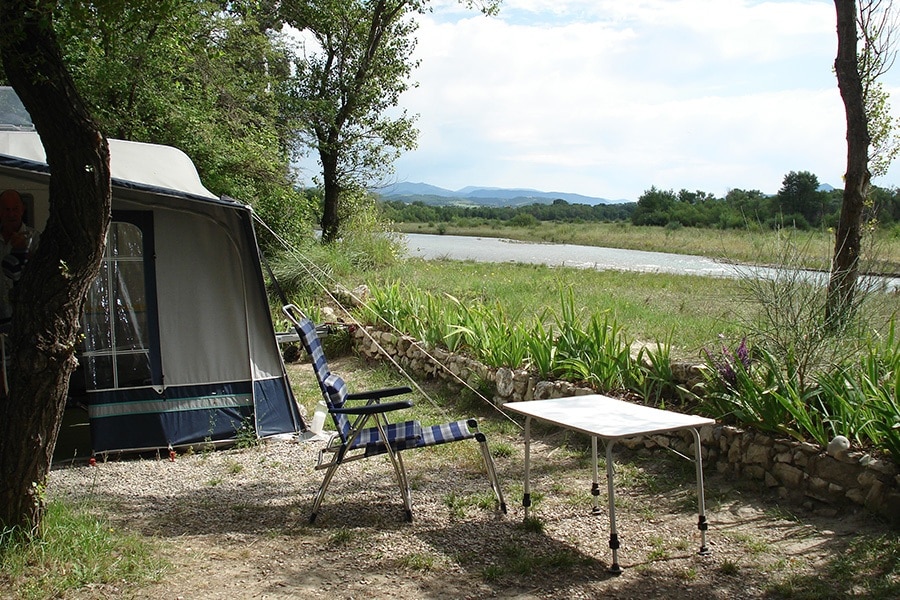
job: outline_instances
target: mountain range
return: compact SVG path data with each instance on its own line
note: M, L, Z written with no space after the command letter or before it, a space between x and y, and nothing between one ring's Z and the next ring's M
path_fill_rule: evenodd
M536 203L549 204L558 199L574 204L584 204L591 205L621 203L628 200L614 200L571 193L559 192L546 192L532 189L518 188L504 188L469 186L455 191L424 183L403 182L389 185L374 191L384 198L402 200L408 202L419 201L433 205L470 205L523 206Z
M550 204L559 199L563 200L571 204L584 204L589 205L626 203L631 201L623 199L614 200L571 193L559 192L547 192L524 188L504 188L469 186L454 191L425 183L401 182L379 188L373 191L385 199L400 200L408 203L419 201L429 205L490 206L501 206L514 207L535 204ZM829 192L836 188L824 182L817 190Z

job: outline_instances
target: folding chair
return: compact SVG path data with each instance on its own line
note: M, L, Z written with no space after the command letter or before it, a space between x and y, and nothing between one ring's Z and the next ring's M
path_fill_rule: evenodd
M383 399L412 392L409 387L390 388L350 394L342 378L330 372L315 325L295 306L291 304L283 307L283 311L294 326L305 349L309 355L323 396L337 429L320 452L315 470L326 469L322 483L316 495L309 521L314 522L328 486L341 464L382 454L387 454L394 469L404 504L406 521L412 521L411 493L401 451L474 438L479 444L489 481L501 511L505 514L507 511L485 435L478 431L476 419L468 419L426 427L414 420L394 423L388 422L388 413L413 406L410 400L382 402ZM365 401L351 405L352 401Z

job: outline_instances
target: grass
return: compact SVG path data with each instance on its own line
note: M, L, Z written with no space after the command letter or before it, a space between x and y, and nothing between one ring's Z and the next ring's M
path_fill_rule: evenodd
M891 533L882 537L864 537L857 541L836 539L819 574L812 574L803 564L778 558L779 548L765 529L745 531L724 528L713 533L715 542L738 550L738 554L717 559L713 553L714 564L700 567L684 566L674 575L688 584L700 578L702 570L714 569L726 578L745 576L768 580L766 593L773 598L798 599L849 596L886 600L897 597L900 575L900 538ZM577 573L587 557L566 544L551 543L556 518L544 505L552 498L567 503L570 496L578 499L579 510L589 506L591 499L584 491L590 476L590 452L585 440L577 436L564 436L537 426L533 432L546 438L553 448L533 467L532 514L511 526L509 541L498 546L486 565L483 557L458 555L454 560L466 567L475 568L483 581L496 585L545 574ZM650 451L617 451L617 500L628 500L630 510L647 521L654 521L664 514L693 514L696 510L692 463L660 450ZM690 538L667 540L660 536L651 536L644 551L645 565L637 565L635 572L655 578L655 564L667 562L677 555L693 554L693 542ZM450 493L441 498L451 521L464 521L469 510L493 510L493 499L487 490L472 496ZM401 378L382 369L369 370L355 360L340 360L333 368L348 375L348 380L391 385L402 383ZM437 568L433 554L416 552L400 561L408 570L427 572ZM765 513L768 520L798 527L801 534L808 529L794 514L776 507ZM466 457L429 452L417 455L417 463L435 460L445 469ZM436 409L420 397L415 399L415 406L403 417L432 416ZM521 481L504 481L507 502L515 504L522 494ZM449 397L438 395L441 408L450 411L458 410ZM708 488L708 507L715 502L716 491ZM417 471L436 466L419 464ZM648 504L643 496L656 499ZM521 450L510 446L511 454Z
M759 555L769 551L769 543L765 540L758 537L742 533L729 533L725 535L734 541L740 544L752 555Z
M460 261L432 261L410 260L405 263L380 270L369 277L373 286L385 287L402 280L404 289L427 290L432 294L451 296L464 305L485 304L502 307L504 314L520 316L522 320L542 317L547 309L559 307L561 294L574 293L574 309L585 314L602 313L623 325L627 337L652 343L672 337L672 344L680 355L696 356L700 349L723 335L731 339L739 334L735 317L748 309L739 299L739 282L735 280L631 272L561 269L538 265L477 263Z
M734 576L738 574L740 570L740 567L737 562L727 559L720 564L719 569L722 574L728 576Z
M555 542L556 515L547 504L577 498L580 510L587 511L591 500L586 492L590 477L590 449L587 437L567 435L535 423L532 435L541 436L551 447L533 466L532 489L532 513L528 519L519 518L508 529L509 540L501 543L488 555L455 555L454 560L494 586L517 585L525 578L538 578L549 573L561 578L578 573L588 555L579 553L575 544ZM889 562L896 559L897 544L896 537L868 538L850 552L830 551L825 574L846 573L853 584L823 583L800 565L793 565L790 560L777 561L779 549L765 528L744 531L713 528L711 540L738 550L737 557L712 557L713 564L694 567L688 564L675 574L687 586L710 568L725 577L749 577L767 580L772 598L835 597L834 590L864 585L874 600L897 598L897 567ZM616 454L617 500L630 503L629 509L650 522L665 514L696 512L693 464L660 449L631 451L620 447ZM349 381L367 388L389 386L406 383L400 376L380 367L376 369L350 357L332 359L331 368ZM657 577L655 565L669 562L678 555L693 555L694 541L688 537L667 542L660 537L652 537L642 555L651 563L634 568L648 578ZM476 496L450 492L440 498L452 522L463 522L469 510L493 510L493 498L483 485ZM438 408L414 392L414 407L402 414L404 418L436 418L445 410L455 419L462 409L452 394L434 393ZM417 454L414 472L429 474L428 469L447 469L469 459L466 455L434 452L441 447ZM414 552L400 563L409 570L426 572L438 569L431 552ZM495 442L497 435L490 435L491 446L512 461L520 461L521 447L504 441ZM523 493L521 481L513 479L503 481L507 504L514 506ZM797 523L796 516L775 508L765 516L775 522ZM486 406L467 401L463 410L491 414ZM714 489L707 487L707 506L718 497ZM861 583L861 576L851 575L854 568L874 578ZM309 389L310 403L318 400L318 389ZM485 429L489 430L498 419L485 418ZM685 531L691 531L691 517L685 517ZM302 385L303 376L293 376L294 385ZM473 477L481 477L479 469L473 466ZM336 536L351 535L339 531Z
M499 295L512 311L557 303L560 289L576 289L583 306L608 308L639 339L664 339L671 332L674 346L689 351L733 327L733 315L743 307L731 299L731 281L687 277L614 273L571 272L524 265L483 265L471 263L412 263L379 274L388 282L396 279L431 290L454 289L462 301ZM118 530L94 515L93 507L50 502L40 540L0 532L0 594L22 599L64 597L89 585L137 586L160 579L170 567L155 540ZM756 560L772 550L766 537L734 534L731 540L745 548L749 563L725 558L718 567L722 576L735 576L748 569L772 574L768 593L774 598L808 598L854 596L883 600L900 597L900 539L895 535L867 536L832 554L820 572L810 573L792 569L788 560L776 568ZM546 536L553 526L534 516L512 529L517 542L498 546L489 566L471 559L485 581L516 581L517 575L576 570L586 558L569 548L556 545L544 549L533 544L533 536ZM666 498L680 477L665 477L666 469L635 461L618 469L618 486L652 491L653 497ZM584 471L584 453L563 448L554 462L557 483L543 487L554 495L576 494L574 470ZM367 389L406 383L386 369L369 369L353 364L349 381ZM452 399L436 394L437 407L420 397L405 417L437 420L458 409ZM469 507L492 511L493 499L487 491L473 496L450 496L445 500L450 511L462 516ZM298 398L311 412L320 395L312 377L292 376L291 381ZM402 563L411 570L428 571L436 566L431 553L412 553ZM328 541L330 546L350 546L364 533L342 527L333 532ZM469 459L469 455L422 453L423 460L436 460L440 464ZM510 458L518 449L508 442L492 445L496 456ZM661 561L672 550L659 541L647 551ZM522 494L515 481L505 482L508 503ZM511 430L505 421L487 419L484 429ZM242 471L240 462L228 462L226 472L233 475ZM542 492L531 492L535 508L541 508ZM492 414L487 407L469 404L481 416ZM683 580L691 581L697 573L690 568L683 571ZM672 509L668 505L657 508L660 512ZM332 364L339 373L343 363Z
M351 529L345 528L338 528L329 538L329 543L334 546L348 546L355 540L357 536Z
M140 584L158 580L170 566L156 542L133 533L118 530L94 515L90 506L72 506L60 501L50 501L47 506L40 537L32 538L18 534L0 531L0 590L5 590L20 600L40 599L67 596L69 592L91 585L120 583Z
M539 318L547 307L559 306L560 293L571 290L577 300L575 309L587 312L606 311L616 323L623 324L629 338L647 341L668 340L674 357L697 357L703 347L721 348L719 338L740 339L741 322L747 322L748 307L739 281L651 274L578 271L530 265L498 265L450 261L411 261L366 274L370 283L389 286L399 281L409 288L452 297L451 304L470 307L478 303L500 307L502 313ZM727 559L720 565L722 575L736 575L748 569L772 574L770 593L775 597L799 598L823 596L822 582L785 560L777 564L760 559L773 551L762 536L733 537L733 543L744 549L741 561ZM851 583L847 590L872 589L872 599L897 598L897 570L892 537L884 550L880 541L862 542L862 551L853 553L849 563L861 572L874 573L871 581ZM619 485L673 498L674 505L689 513L696 509L694 491L672 494L664 490L679 490L680 474L670 478L657 468L639 462L618 468ZM516 574L528 574L535 564L548 569L564 568L565 561L542 555L525 541L519 542L527 548L506 552L491 564L480 568L486 581L514 580ZM541 488L554 496L566 496L570 469L585 466L570 456L564 468L554 459L554 470L566 483L541 483ZM534 516L517 530L517 536L545 534L545 521ZM662 560L679 546L666 547L660 544L649 548L654 560ZM829 572L839 573L845 567L839 552L828 564ZM436 306L423 303L418 313L442 316ZM448 502L448 508L462 512L466 503L457 497ZM872 558L874 551L882 551L893 557L894 564ZM541 493L532 492L535 512L548 519L541 511ZM641 502L622 494L617 500L631 502L638 511ZM684 571L685 582L697 576L691 568ZM438 340L459 332L447 327ZM644 513L652 519L656 506ZM672 503L658 509L672 512ZM433 414L428 407L421 409L425 415ZM693 475L688 463L685 473ZM516 497L515 493L506 495L508 500Z
M637 546L626 548L625 558L650 562L634 566L634 573L645 582L678 580L688 589L713 570L720 579L744 576L755 582L765 581L767 597L795 599L850 596L886 600L898 597L900 542L894 533L879 537L866 534L851 542L849 538L833 538L833 546L820 548L828 555L816 572L793 557L777 561L784 552L775 538L806 530L795 515L775 509L765 513L765 522L779 525L770 527L762 523L748 532L714 525L710 539L721 548L739 549L736 557L715 553L702 564L684 563L695 552L691 518L679 518L686 535L670 541L653 531L642 550ZM419 578L448 570L470 573L498 590L533 584L551 576L556 581L602 581L606 550L602 538L593 550L585 550L587 538L572 539L559 533L561 497L578 496L582 501L576 513L586 520L590 498L584 493L589 479L588 450L581 437L545 437L550 449L535 465L535 473L543 472L546 478L533 482L532 498L538 511L525 521L516 513L483 528L492 543L487 552L448 552L443 546L412 547L383 561L386 569L402 568ZM67 597L60 585L43 572L90 559L108 565L118 560L151 560L149 564L67 583L72 590L104 579L125 587L158 578L166 565L155 566L156 557L164 553L154 550L154 542L111 531L109 526L89 517L87 526L57 524L57 535L64 536L53 544L48 557L33 551L15 560L27 567L15 567L5 551L0 569L0 596L31 598ZM646 521L677 512L680 500L669 491L694 484L690 463L661 450L617 452L617 486L622 498L628 497L635 515L643 515ZM440 499L452 514L438 529L464 529L473 511L494 512L493 500L478 471L471 475L479 479L478 493L449 492ZM366 527L348 527L340 524L331 530L323 530L325 551L362 552L371 544L376 546L383 523ZM398 376L355 359L339 358L332 361L333 369L362 384L396 385L403 382ZM445 473L466 457L421 451L410 470L420 474ZM503 482L508 502L512 507L521 496L521 482L511 478ZM515 454L498 464L503 469L521 470L521 445L508 442ZM437 409L414 393L415 407L406 413L429 415ZM634 544L637 531L622 513L624 542ZM457 415L451 398L439 396L442 409ZM296 544L298 535L315 534L306 528L290 531L291 543ZM236 470L237 460L230 457L223 462L223 473ZM97 527L102 535L114 535L112 544L94 538ZM291 367L295 386L308 379ZM131 539L144 546L131 557ZM76 570L88 573L100 569L87 565ZM427 526L420 525L423 541L429 539ZM253 519L252 506L248 506L246 519ZM263 535L276 539L278 534L268 530ZM8 587L12 576L19 587ZM666 564L676 569L666 576ZM71 558L83 552L87 557Z
M647 561L656 561L668 559L671 556L670 551L667 547L666 539L656 536L652 536L650 539L651 548L647 553Z
M430 346L466 354L491 367L527 368L538 377L590 385L600 393L634 392L654 406L685 399L699 404L704 415L824 444L837 434L859 439L863 446L900 457L900 436L892 426L900 416L893 391L900 380L900 336L895 334L896 299L875 291L863 294L852 324L840 337L824 321L824 293L801 276L748 292L746 278L727 280L686 276L569 270L529 265L486 264L454 261L411 261L371 274L372 294L363 320L408 334ZM690 391L677 387L671 361L690 360L707 368L705 385ZM862 369L847 362L862 353ZM728 340L744 339L731 351ZM794 257L797 246L786 243ZM733 355L744 357L733 365Z
M825 295L820 286L810 285L801 267L814 262L827 265L829 236L822 232L759 233L725 232L713 237L707 231L662 230L667 245L674 235L697 243L710 236L731 248L737 236L755 263L771 262L787 267L776 280L748 275L736 279L568 269L531 265L411 260L383 265L363 276L374 292L360 319L409 334L427 345L470 355L490 367L526 368L542 379L562 379L591 386L600 393L635 393L663 409L669 401L700 403L705 415L824 444L835 435L844 435L878 451L900 456L900 433L891 426L900 417L892 389L900 381L897 345L891 325L896 318L896 295L876 291L862 294L853 330L836 337L833 327L823 320ZM672 361L687 361L737 372L737 387L717 369L705 369L710 376L701 388L681 389L676 384ZM718 353L748 347L738 340L748 340L755 365L742 370L727 364L729 356L718 357ZM660 234L653 228L634 228L627 233L651 240ZM862 351L870 358L861 368L846 362ZM900 245L885 243L890 263Z
M434 555L423 553L413 553L403 557L400 561L400 564L404 567L411 570L425 572L433 570L437 565L438 562Z
M804 574L790 574L770 586L769 591L773 597L794 600L815 600L821 598L856 597L884 600L900 597L900 536L887 535L879 538L851 542L847 550L839 554L827 564L823 572L814 575Z

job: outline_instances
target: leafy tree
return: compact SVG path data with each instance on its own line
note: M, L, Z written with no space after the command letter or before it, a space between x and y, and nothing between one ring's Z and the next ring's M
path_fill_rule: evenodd
M536 227L541 222L536 217L528 213L523 212L516 215L516 216L509 220L509 225L517 227Z
M892 124L886 116L886 95L877 83L877 78L889 69L894 59L892 39L891 3L880 0L861 0L858 11L856 1L835 0L837 23L838 49L834 65L840 92L844 104L847 127L847 166L841 213L835 235L835 246L828 289L826 320L836 327L845 322L852 310L858 277L861 241L861 219L870 188L871 173L869 164L874 155L877 170L887 170L884 161L892 157L889 140ZM861 35L863 43L862 51L857 47Z
M693 192L683 189L678 192L677 198L679 202L698 205L716 200L715 195L699 190Z
M0 524L36 529L43 510L42 492L61 420L86 289L96 274L109 217L110 198L108 152L102 131L109 130L122 138L174 144L191 153L209 188L267 206L289 200L288 135L293 130L280 109L277 83L287 77L289 64L271 29L278 24L272 11L277 2L221 2L158 0L154 3L99 0L58 4L51 0L11 0L0 3L0 46L5 74L32 116L46 150L50 172L50 215L39 247L19 285L10 344L13 351L9 398L0 400ZM66 71L64 58L76 76Z
M302 55L297 63L293 84L293 114L298 116L299 152L311 147L317 154L322 170L323 201L321 222L323 243L334 241L339 235L341 220L345 217L341 203L342 195L357 196L360 189L390 173L392 163L401 152L415 147L417 132L414 127L415 117L398 108L400 96L410 86L410 76L417 63L411 59L415 44L416 16L428 9L429 0L307 0L303 2L281 4L283 19L303 34ZM464 0L464 4L488 14L495 13L501 0Z
M889 70L893 64L896 56L893 34L897 24L891 1L877 0L860 0L857 22L860 40L863 44L862 52L858 52L857 63L863 89L865 112L869 137L868 166L873 178L886 174L891 164L900 151L900 142L895 135L900 119L893 117L890 110L889 96L879 78Z
M289 166L294 127L285 117L285 83L290 77L290 54L283 38L272 30L281 28L274 2L214 2L207 0L159 0L155 2L124 2L120 0L94 0L60 4L57 28L71 72L102 129L115 138L175 145L191 156L207 188L251 203L264 220L288 239L300 237L302 217Z
M321 222L323 242L331 242L338 238L341 218L340 204L341 191L361 188L368 179L378 176L400 151L413 148L415 143L414 119L404 111L397 115L389 115L388 111L398 106L400 94L408 88L410 75L415 64L411 57L415 44L413 34L417 26L411 15L422 10L422 3L405 0L312 0L282 8L286 21L305 34L302 60L298 61L293 82L294 107L299 118L298 131L304 144L315 149L322 167L323 209Z
M0 51L5 73L31 116L44 147L50 171L49 195L50 211L40 245L23 274L13 302L13 324L9 339L12 354L8 397L0 401L0 529L19 527L37 534L44 507L43 493L64 409L69 378L75 366L74 351L80 329L79 319L87 289L98 273L103 245L110 218L111 194L108 147L105 138L79 95L65 66L53 26L54 0L7 0L0 3Z
M639 197L636 208L632 216L632 223L635 225L663 225L667 224L671 217L670 210L677 200L675 193L671 190L665 191L652 186L651 189L645 192Z
M872 200L870 213L863 216L867 222L872 222L876 223L880 226L889 226L900 221L900 189L895 188L891 189L881 188L874 186L870 195Z
M825 194L819 190L819 182L817 176L807 171L796 172L791 170L785 177L781 188L775 198L778 209L786 223L792 219L799 228L804 228L808 225L815 226L819 225L822 219Z

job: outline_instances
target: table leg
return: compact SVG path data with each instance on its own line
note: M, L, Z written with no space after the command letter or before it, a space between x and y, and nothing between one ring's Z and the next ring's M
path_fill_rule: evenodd
M529 516L529 510L531 505L530 482L530 439L531 417L526 415L524 431L525 441L525 453L524 457L525 467L523 504L526 520Z
M591 490L592 500L592 514L600 514L599 502L598 502L600 493L599 488L598 446L598 441L596 436L592 436L592 458L593 478Z
M705 555L710 554L706 539L706 533L708 526L705 510L705 497L702 464L701 442L697 428L690 428L694 440L695 450L696 476L697 480L699 514L698 519L698 527L701 537L701 546L698 554Z
M618 550L620 546L617 533L615 514L614 491L614 474L612 450L616 440L609 440L606 445L606 457L607 475L610 528L610 535L609 546L612 551L613 561L608 571L616 575L621 574L621 570L618 560Z

